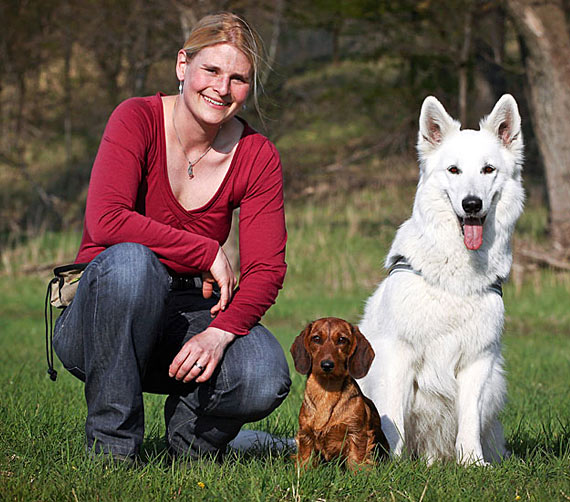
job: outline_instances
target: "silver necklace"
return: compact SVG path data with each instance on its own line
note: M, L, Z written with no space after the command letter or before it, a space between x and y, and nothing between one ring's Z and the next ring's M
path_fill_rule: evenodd
M178 96L175 97L175 103L173 108L172 121L174 130L179 144L182 151L188 162L187 172L189 179L193 179L194 177L193 169L196 164L206 156L208 152L212 149L213 141L208 147L196 160L192 161L187 155L178 132L175 123L175 115L176 107L178 100Z

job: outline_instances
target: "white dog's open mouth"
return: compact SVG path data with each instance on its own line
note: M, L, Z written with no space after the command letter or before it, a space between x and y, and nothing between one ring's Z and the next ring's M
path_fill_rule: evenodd
M459 219L464 238L464 245L470 250L475 250L479 249L483 241L483 224L486 217L479 218L467 217L463 218L458 216Z

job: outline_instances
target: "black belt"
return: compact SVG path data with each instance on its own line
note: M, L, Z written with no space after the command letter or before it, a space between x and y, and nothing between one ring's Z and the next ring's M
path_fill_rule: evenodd
M172 280L170 289L174 291L193 289L202 289L202 280L201 276L171 275Z

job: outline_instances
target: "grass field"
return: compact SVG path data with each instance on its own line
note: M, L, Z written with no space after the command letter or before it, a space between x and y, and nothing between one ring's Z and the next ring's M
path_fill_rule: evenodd
M86 411L81 384L58 365L59 377L55 384L46 375L43 315L44 290L50 271L23 274L18 272L33 264L61 263L72 259L78 234L63 236L45 235L12 252L3 252L3 273L0 277L0 491L0 500L56 501L204 500L223 501L468 501L564 501L570 499L570 278L547 271L530 272L515 284L507 284L504 297L507 315L504 343L510 399L502 417L512 458L493 468L461 467L451 464L438 464L428 467L420 461L402 460L386 462L365 473L352 474L335 465L325 465L300 476L289 458L265 452L247 457L231 455L220 465L204 462L170 464L165 457L161 396L146 395L146 432L143 455L149 463L132 471L120 466L107 468L85 459L83 426ZM285 287L263 322L277 335L288 355L289 345L308 320L331 314L357 322L363 303L383 274L381 264L396 227L408 214L414 186L377 193L362 190L355 198L337 194L329 199L309 199L288 205L289 269ZM305 380L292 369L293 385L289 398L268 419L248 427L293 437ZM529 207L520 223L518 238L538 238L546 215L540 207Z

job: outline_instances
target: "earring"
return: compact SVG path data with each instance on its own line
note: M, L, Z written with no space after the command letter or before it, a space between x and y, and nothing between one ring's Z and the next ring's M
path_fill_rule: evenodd
M242 106L242 110L244 110L244 112L247 108L247 105L244 103Z
M183 81L181 81L183 80L179 81L179 87L178 85L179 93L182 94L183 90Z

